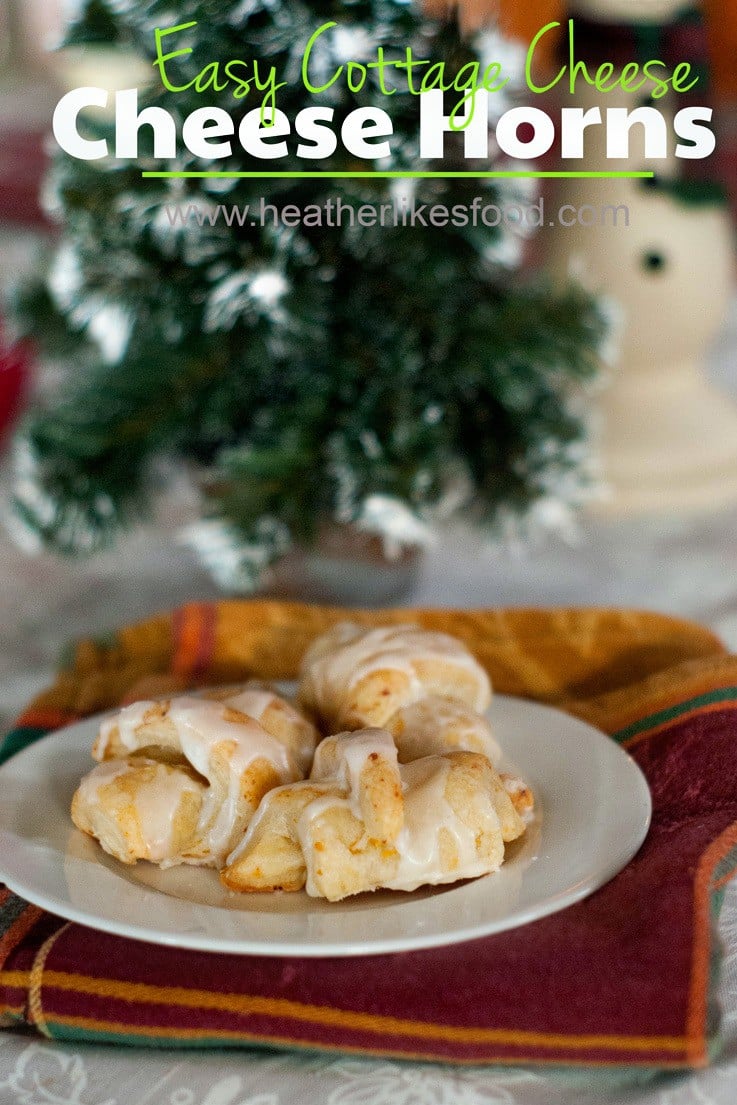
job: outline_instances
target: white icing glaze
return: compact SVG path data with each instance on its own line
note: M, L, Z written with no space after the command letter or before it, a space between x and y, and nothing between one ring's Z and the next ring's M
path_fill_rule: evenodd
M376 728L369 728L352 732L340 733L328 738L317 746L311 772L311 779L322 779L334 777L351 790L358 791L361 773L369 757L376 754L396 765L397 761L397 748L391 735L387 730ZM337 770L332 767L333 756L337 761Z
M292 702L266 687L255 685L242 688L222 701L226 704L260 722L269 708L276 704L294 727L290 750L296 759L303 774L308 773L318 735L314 727L296 708Z
M177 862L179 858L174 851L174 822L183 800L188 794L197 795L202 793L202 785L188 776L186 772L166 767L159 763L154 779L138 787L135 799L135 806L142 833L148 848L148 859L165 867Z
M259 687L246 687L223 699L222 701L233 708L248 715L257 721L261 721L262 717L275 701L285 702L273 692L267 689Z
M224 856L231 846L231 837L241 793L241 778L256 759L265 759L274 766L282 782L288 782L297 776L285 747L271 736L255 721L236 723L223 718L223 706L213 711L210 707L218 705L195 699L178 699L171 703L169 716L177 730L184 755L197 771L213 783L211 756L220 745L230 745L226 794L222 796L212 784L202 811L201 825L208 827L205 838L209 850L213 857Z
M81 780L77 792L80 799L86 806L94 806L99 804L99 793L101 788L107 785L129 770L127 762L120 760L111 760L98 765Z
M135 740L135 732L143 724L146 714L158 704L147 700L143 700L124 707L118 714L102 723L97 740L95 744L94 755L99 761L104 759L114 731L119 731L121 741L127 749L132 751L144 746Z
M457 815L446 799L445 792L451 762L441 757L428 757L400 767L404 786L404 825L396 845L399 856L399 867L394 877L383 884L388 889L411 891L422 885L455 881L487 873L488 866L479 860L474 832ZM445 828L455 843L459 863L450 871L443 871L440 860L440 832ZM495 812L496 828L501 831Z
M387 669L401 671L410 680L405 703L416 701L425 695L425 689L414 665L419 661L443 661L471 673L476 681L475 701L468 704L478 711L484 710L491 700L491 688L487 674L461 642L446 634L428 631L412 625L393 626L367 630L350 623L342 623L330 633L317 640L305 655L302 667L303 676L310 684L317 704L322 705L336 698L340 700L366 677L376 671Z

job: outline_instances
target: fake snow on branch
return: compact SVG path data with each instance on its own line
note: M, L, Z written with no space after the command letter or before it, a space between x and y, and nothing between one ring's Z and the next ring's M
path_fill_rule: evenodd
M250 535L246 535L236 526L223 519L211 518L194 523L180 531L179 539L184 546L192 549L221 589L229 594L247 594L253 592L261 583L270 566L290 549L292 544L288 529L276 518L264 517L259 519Z
M244 318L264 316L276 323L285 321L286 316L281 307L282 300L289 290L289 282L277 269L264 268L248 272L235 273L220 282L208 300L204 322L205 330L210 333L232 329L235 324Z
M367 533L379 536L382 540L384 552L388 560L396 560L400 558L404 550L417 546L426 547L434 541L432 529L423 521L402 501L389 495L374 494L367 497L363 503L356 524L359 529Z

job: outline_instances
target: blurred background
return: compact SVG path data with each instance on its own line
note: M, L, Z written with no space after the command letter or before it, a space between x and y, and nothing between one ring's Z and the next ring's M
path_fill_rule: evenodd
M512 224L472 234L235 233L225 226L165 226L162 205L195 202L203 208L251 200L266 189L153 182L109 162L83 164L54 154L49 137L53 108L64 91L86 83L113 89L142 84L152 17L144 0L124 16L101 0L4 0L0 12L0 278L3 294L0 364L0 488L4 525L0 538L0 728L48 678L67 642L187 601L253 593L362 604L637 606L700 619L737 647L737 303L734 286L734 214L737 191L737 15L712 1L700 6L669 0L547 0L535 4L468 0L460 8L463 36L388 2L352 5L348 54L418 35L430 57L458 65L471 56L500 60L516 80L492 113L524 102L523 67L528 41L547 21L576 19L578 55L589 64L690 60L700 80L691 102L714 106L719 147L705 163L666 158L651 166L638 133L623 169L656 168L655 182L597 181L483 188L487 202L583 207L627 206L630 225L545 226L538 235ZM190 3L181 10L209 30L190 44L207 61L226 54L239 4ZM284 64L291 46L263 19L255 36L260 52ZM463 181L447 191L417 184L413 196L470 201L480 188ZM550 35L537 58L541 71L557 71L567 40ZM628 97L598 98L587 87L565 104L640 107ZM586 169L608 167L602 142L587 146ZM381 197L348 182L341 194L357 203ZM275 202L305 201L309 195L276 188ZM544 101L553 116L564 101L560 90ZM401 149L398 168L415 166L413 151ZM443 19L444 5L427 2L425 15ZM492 146L489 167L508 167Z

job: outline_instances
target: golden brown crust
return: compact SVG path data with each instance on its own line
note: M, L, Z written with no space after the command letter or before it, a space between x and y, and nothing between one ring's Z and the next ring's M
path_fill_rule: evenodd
M478 832L482 832L482 820L475 811L474 798L480 794L488 797L498 817L502 840L506 843L513 841L524 833L525 825L517 813L501 779L486 757L472 752L453 752L444 757L452 762L453 770L449 773L445 796L462 821Z
M365 824L346 806L335 806L313 819L308 825L303 847L312 851L315 856L308 892L315 896L325 897L330 901L338 901L348 896L376 889L395 874L399 861L399 854L395 845L367 836Z
M360 810L365 832L373 839L380 842L392 842L396 841L403 826L404 817L403 808L402 783L397 764L391 762L377 752L372 752L360 774Z
M356 688L348 692L342 704L336 707L334 713L325 715L327 721L339 726L344 729L353 730L371 726L382 727L404 703L410 695L411 683L410 677L400 671L389 669L379 669L363 678Z

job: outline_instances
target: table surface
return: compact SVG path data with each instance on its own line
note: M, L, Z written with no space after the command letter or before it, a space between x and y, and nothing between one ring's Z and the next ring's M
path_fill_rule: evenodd
M592 1075L552 1074L533 1070L491 1071L377 1061L258 1053L188 1054L58 1046L13 1033L0 1034L0 1105L317 1105L582 1105L601 1101L655 1105L734 1105L737 1082L737 888L727 892L721 925L726 951L721 987L725 1045L722 1057L711 1069L694 1075L663 1078L647 1086L603 1090ZM554 540L516 552L486 547L471 534L446 535L430 550L410 602L468 606L533 605L629 605L690 617L712 626L732 648L737 646L737 507L714 515L608 520L584 518L575 544ZM29 559L0 534L0 731L28 699L48 681L65 643L80 636L98 633L189 600L217 597L213 584L174 535L194 515L195 501L187 488L174 488L152 524L126 536L113 551L86 562L60 561L47 555ZM711 360L712 376L737 394L737 302ZM0 277L23 267L30 255L28 234L0 232ZM8 471L0 474L0 500L8 494Z

